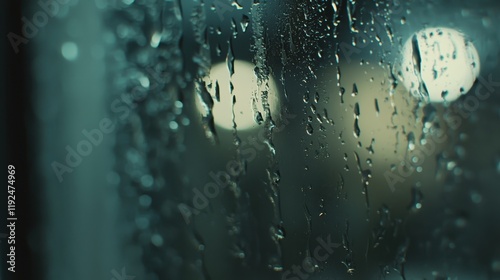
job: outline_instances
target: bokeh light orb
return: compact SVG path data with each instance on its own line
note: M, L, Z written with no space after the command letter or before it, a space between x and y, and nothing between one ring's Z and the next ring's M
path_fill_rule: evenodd
M404 86L408 89L413 96L420 98L428 102L452 102L470 90L479 74L480 70L480 62L478 53L473 43L469 40L460 32L449 28L438 27L434 28L426 28L412 35L406 42L403 47L401 68L401 72Z
M234 74L231 76L226 62L216 64L211 68L209 76L204 78L205 83L214 103L212 110L215 125L226 130L233 130L233 111L234 113L234 120L238 130L247 130L259 127L259 119L264 120L266 116L263 99L263 91L267 92L267 103L271 112L271 116L275 119L279 114L279 104L278 89L273 77L269 75L267 90L264 84L259 87L256 74L254 70L255 64L241 60L234 60ZM197 108L200 113L205 114L205 108L198 99L197 102ZM233 89L231 94L231 85L232 83ZM235 100L233 109L233 96ZM219 96L217 97L217 91Z

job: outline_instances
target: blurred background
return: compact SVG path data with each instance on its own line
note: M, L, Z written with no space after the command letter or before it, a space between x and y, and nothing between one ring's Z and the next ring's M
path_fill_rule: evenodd
M0 229L0 279L110 279L115 280L222 279L500 279L500 184L500 129L499 2L492 0L467 1L393 0L274 0L25 0L4 2L0 17L4 41L1 51L4 116L2 146L4 166L13 165L16 171L16 273L8 271L8 228ZM0 220L7 221L7 187L2 195Z

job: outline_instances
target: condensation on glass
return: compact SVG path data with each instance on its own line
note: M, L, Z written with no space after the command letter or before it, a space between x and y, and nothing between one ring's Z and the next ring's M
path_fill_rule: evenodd
M85 65L106 72L100 88L89 94L117 126L105 157L109 171L103 184L114 194L117 212L111 220L118 225L113 258L139 279L497 279L500 275L500 228L497 222L500 170L498 73L499 5L494 1L367 1L345 0L312 1L206 0L96 0L89 4L75 3L98 15L99 25L91 36L97 44L88 46L82 37L66 36L43 46L57 50L62 69ZM71 23L69 16L58 19L77 31L84 19ZM86 55L96 57L96 61L85 60Z

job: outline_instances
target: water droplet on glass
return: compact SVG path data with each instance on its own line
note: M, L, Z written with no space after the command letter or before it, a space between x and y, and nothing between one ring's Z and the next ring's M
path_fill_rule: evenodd
M415 149L415 136L413 132L410 132L407 136L407 140L408 144L407 149L411 151Z
M358 89L356 83L354 83L353 85L352 94L350 94L354 97L358 95Z
M359 118L360 114L360 109L359 104L357 101L354 106L354 112L355 118Z
M314 98L314 102L317 103L319 102L320 97L318 92L316 92Z
M306 131L308 135L312 135L314 131L314 130L311 124L309 122L306 126Z
M361 137L360 136L361 131L360 130L358 121L360 120L356 118L354 124L354 136L357 138Z
M344 103L344 100L345 88L341 87L339 91L339 95L341 99L341 103Z
M309 98L310 100L309 93L310 92L306 91L303 96L303 102L307 104L308 102L309 104Z
M255 114L255 119L256 123L260 125L262 124L264 120L261 112L259 111L258 110Z
M154 32L152 36L151 35L150 45L151 47L156 48L158 47L161 41L162 37L162 33L160 32Z
M243 32L246 32L246 30L250 22L250 20L248 16L244 15L242 15L242 18L240 22L241 27Z
M422 207L423 194L420 189L418 185L414 185L411 190L411 200L410 202L409 209L412 210L416 211L421 209Z

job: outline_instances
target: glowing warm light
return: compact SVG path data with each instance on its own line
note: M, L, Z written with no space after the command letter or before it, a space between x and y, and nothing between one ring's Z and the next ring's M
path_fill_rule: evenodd
M234 119L238 130L244 130L256 128L259 126L256 120L259 111L264 119L266 115L263 104L261 91L266 89L263 84L259 90L257 78L254 72L255 64L240 60L234 60L234 73L231 77L226 63L220 63L215 65L211 68L210 75L204 79L205 82L214 102L212 112L214 116L214 122L218 127L229 130L233 128L233 110L234 112ZM270 75L268 83L269 87L268 98L269 107L273 117L278 114L279 106L278 90L273 78ZM198 100L197 109L204 115L205 109ZM219 102L216 98L216 91L217 83L219 88ZM230 89L230 82L233 86L233 90L232 95ZM233 107L233 94L236 100Z
M478 53L472 42L466 39L463 34L455 30L448 28L427 28L416 33L407 40L403 48L403 55L401 72L403 77L403 83L413 96L432 102L450 102L455 100L470 90L474 82L480 71L480 63Z

